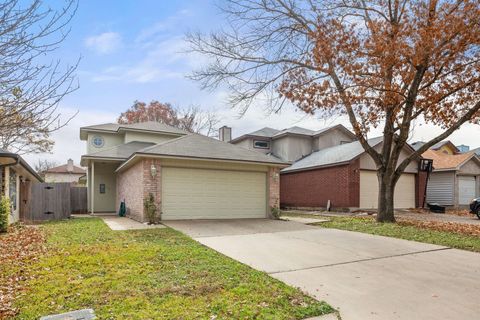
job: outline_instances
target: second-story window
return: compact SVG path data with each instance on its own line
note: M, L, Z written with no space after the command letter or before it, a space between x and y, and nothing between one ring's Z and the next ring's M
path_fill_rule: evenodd
M93 146L94 146L98 148L103 147L104 143L104 141L103 137L99 136L95 136L92 138L92 142Z
M254 148L268 149L270 148L270 144L269 141L258 140L254 140L253 143Z

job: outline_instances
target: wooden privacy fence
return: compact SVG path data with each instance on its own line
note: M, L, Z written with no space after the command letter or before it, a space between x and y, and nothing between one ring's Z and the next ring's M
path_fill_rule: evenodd
M87 188L85 187L71 187L70 190L70 198L71 212L74 213L86 213L88 212L87 201Z
M71 213L83 213L87 212L87 190L83 187L71 187L70 183L39 183L35 184L31 184L28 200L25 201L24 209L23 220L28 221L34 221L57 220L66 219L70 217Z

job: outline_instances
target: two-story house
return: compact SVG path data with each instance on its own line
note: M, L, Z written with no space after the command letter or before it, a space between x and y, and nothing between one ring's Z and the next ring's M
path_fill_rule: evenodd
M327 128L318 131L314 131L299 127L293 127L282 130L278 130L267 127L251 133L240 136L230 141L230 143L252 150L267 154L271 154L285 161L292 163L304 157L309 155L313 152L333 146L352 142L356 139L354 134L342 125Z
M289 165L280 159L200 135L191 133L157 122L146 122L134 124L118 124L110 123L80 128L80 139L87 142L87 153L82 156L81 165L87 168L88 208L91 213L112 213L118 211L121 202L125 202L128 217L145 222L144 201L152 193L162 220L191 219L244 218L263 218L269 216L272 207L279 207L279 170Z
M337 125L317 131L296 127L280 130L266 128L232 139L230 143L252 150L271 155L291 164L290 166L281 170L281 180L280 201L282 206L286 207L309 208L324 208L329 205L338 208L349 208L376 209L378 197L378 182L375 164L356 139L354 134L342 125ZM424 176L418 173L418 159L409 165L397 184L395 198L395 204L397 208L410 208L422 205L425 187L425 181ZM372 146L378 150L382 147L382 138L376 138L368 141ZM414 151L410 146L406 146L402 151L400 162ZM229 133L220 138L231 136L231 128L222 128Z

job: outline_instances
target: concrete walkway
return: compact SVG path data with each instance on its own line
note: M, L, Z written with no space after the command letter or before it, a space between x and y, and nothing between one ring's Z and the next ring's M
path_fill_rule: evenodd
M197 221L172 221L165 224L193 237L201 243L239 261L265 272L286 283L299 288L339 309L343 320L370 319L422 319L426 320L451 319L479 319L480 305L476 297L480 296L480 254L433 245L397 239L332 229L325 229L294 222L254 219L247 220Z
M116 231L135 230L151 229L160 228L165 228L165 226L160 224L156 225L149 225L145 223L141 223L126 217L112 216L99 216L111 229Z

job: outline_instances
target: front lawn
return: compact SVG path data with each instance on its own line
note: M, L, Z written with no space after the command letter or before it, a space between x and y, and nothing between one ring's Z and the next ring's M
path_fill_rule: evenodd
M319 302L261 272L256 271L201 245L193 240L171 229L157 229L134 231L112 231L98 218L82 218L64 222L49 223L41 227L47 235L47 252L38 261L27 266L25 272L36 276L25 282L25 292L14 302L19 311L17 319L38 319L39 316L93 307L99 319L301 319L332 312L332 308L323 302Z
M408 220L400 220L396 223L377 223L372 217L327 217L331 221L315 224L321 227L332 228L366 233L422 242L445 246L472 251L480 252L480 237L471 234L461 233L459 229L456 232L435 230L431 228L438 228L437 224L419 223ZM462 225L466 228L471 228L473 227L469 225ZM466 231L471 232L471 230L467 229ZM472 226L475 228L479 226Z

